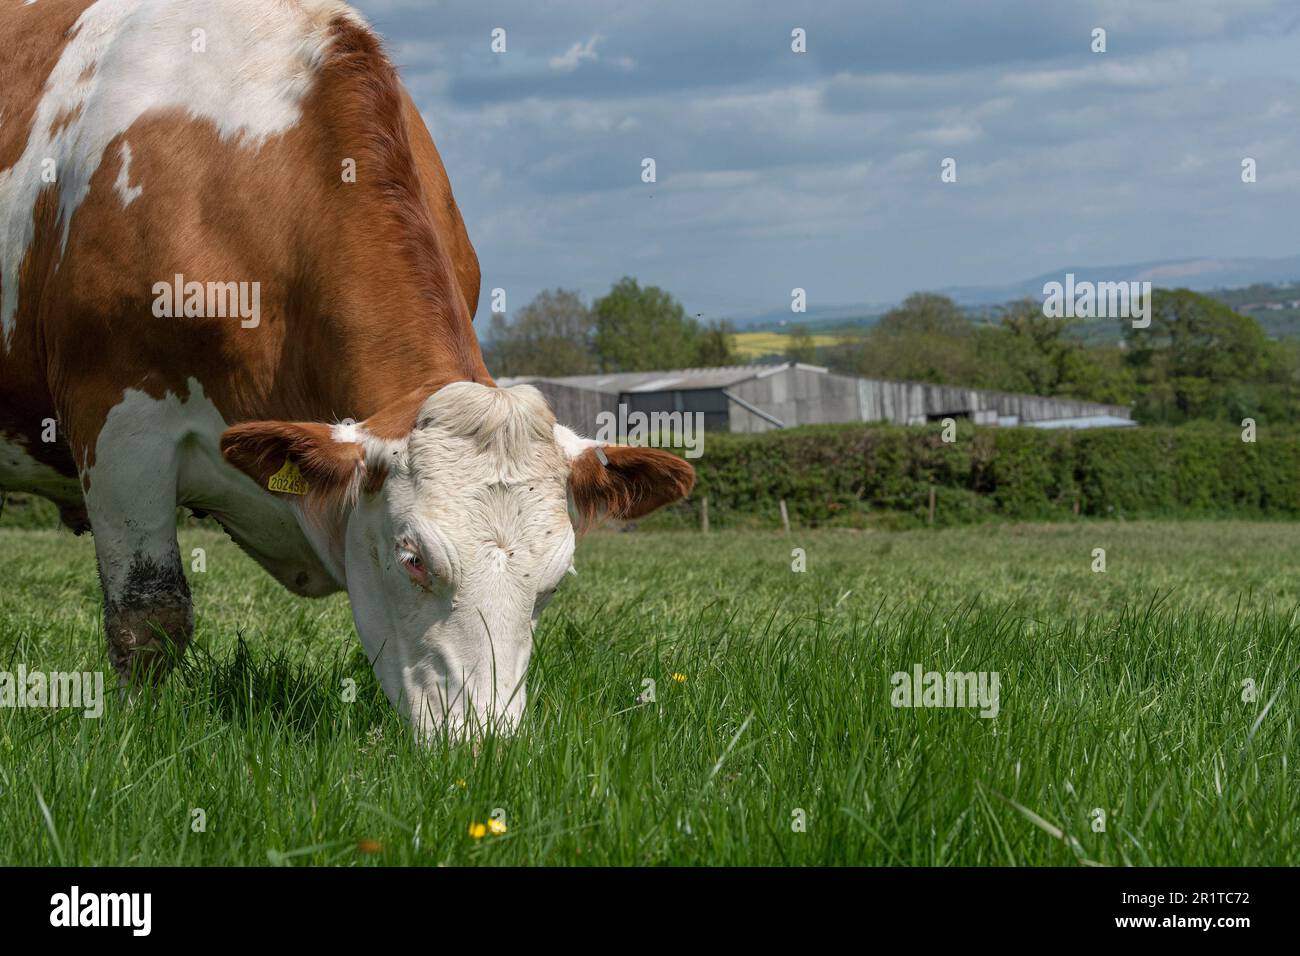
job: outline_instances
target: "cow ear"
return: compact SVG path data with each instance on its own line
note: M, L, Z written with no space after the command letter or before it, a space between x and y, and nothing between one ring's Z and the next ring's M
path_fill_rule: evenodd
M695 476L691 465L677 456L662 450L632 446L594 444L577 453L570 461L570 489L583 528L589 527L605 515L623 520L639 518L663 506L684 498L694 486Z
M310 496L316 503L331 502L340 503L353 500L365 479L366 468L362 444L336 440L328 424L264 421L244 423L230 427L221 435L220 446L224 458L232 465L251 477L259 486L285 497Z

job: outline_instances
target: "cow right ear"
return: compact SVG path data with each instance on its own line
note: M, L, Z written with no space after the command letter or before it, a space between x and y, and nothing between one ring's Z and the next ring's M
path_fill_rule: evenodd
M584 450L570 461L569 485L582 530L588 529L605 516L623 520L637 519L687 496L695 484L694 470L690 464L672 453L652 448L618 445L598 445Z
M261 487L284 498L305 497L318 504L332 503L341 504L353 502L366 479L366 464L362 444L334 439L332 426L326 424L261 421L244 423L230 427L221 435L220 448L225 460L249 476Z

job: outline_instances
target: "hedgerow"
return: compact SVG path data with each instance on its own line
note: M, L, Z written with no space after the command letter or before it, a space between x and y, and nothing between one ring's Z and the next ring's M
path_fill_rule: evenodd
M785 500L791 522L806 526L879 523L955 525L995 519L1046 520L1075 518L1231 517L1300 518L1300 433L1260 431L1255 442L1243 442L1241 430L1209 425L1082 430L957 427L955 442L944 442L940 424L931 426L837 425L802 427L756 434L708 434L702 456L694 461L698 484L690 499L668 510L656 524L699 523L706 496L711 527L779 524L779 501Z

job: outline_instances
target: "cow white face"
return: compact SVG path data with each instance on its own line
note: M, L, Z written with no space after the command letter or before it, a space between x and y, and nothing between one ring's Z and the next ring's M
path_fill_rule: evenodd
M568 460L555 440L553 420L536 391L519 392L453 384L426 402L412 435L388 452L388 473L378 494L361 496L348 521L346 535L346 576L357 628L389 697L421 727L435 728L447 718L453 730L479 717L505 730L515 724L524 707L526 674L538 615L572 566L575 541L567 506Z
M447 385L424 402L411 434L399 440L375 438L366 427L252 423L229 429L221 442L226 458L265 485L286 460L295 463L310 491L300 500L304 527L324 559L346 583L358 632L387 696L425 737L445 729L454 736L514 729L525 706L525 677L539 615L573 567L575 540L569 499L585 521L605 512L618 517L636 517L687 494L694 480L689 464L665 452L622 446L596 446L557 424L540 393L527 385L503 390L465 382Z

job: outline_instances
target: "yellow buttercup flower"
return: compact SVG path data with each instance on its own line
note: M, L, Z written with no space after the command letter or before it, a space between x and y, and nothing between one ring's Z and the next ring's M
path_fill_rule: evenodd
M680 683L685 683L687 680L687 676L679 672L675 672L671 675L671 679L675 682Z
M507 832L507 826L504 821L496 818L493 818L488 821L487 826L488 831L494 835L500 835Z
M481 839L487 833L487 828L484 824L476 822L471 822L468 829L468 835L474 839Z

